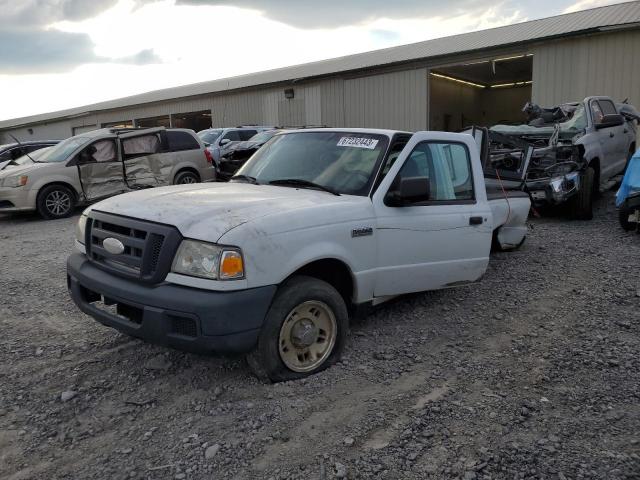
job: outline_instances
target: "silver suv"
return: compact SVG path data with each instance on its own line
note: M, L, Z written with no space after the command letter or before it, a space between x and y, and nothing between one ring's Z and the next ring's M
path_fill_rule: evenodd
M183 129L167 129L161 127L145 129L99 129L69 138L53 146L13 160L4 166L0 172L0 213L37 210L43 218L50 219L63 218L72 214L75 206L85 204L133 190L173 184L186 184L216 180L211 156L193 130Z

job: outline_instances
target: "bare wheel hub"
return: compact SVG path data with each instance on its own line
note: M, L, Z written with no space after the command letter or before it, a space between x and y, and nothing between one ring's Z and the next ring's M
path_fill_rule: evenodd
M310 346L315 342L318 337L319 330L312 320L305 318L295 323L295 324L291 332L291 341L296 348L305 348Z
M306 372L314 370L324 363L333 350L337 336L337 325L334 313L329 306L322 302L316 301L306 301L295 307L285 319L282 325L278 341L278 345L280 356L284 364L290 369L297 372Z

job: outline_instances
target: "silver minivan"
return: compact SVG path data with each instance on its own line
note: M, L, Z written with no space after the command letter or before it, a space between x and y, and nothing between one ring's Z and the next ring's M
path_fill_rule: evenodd
M72 214L75 206L89 203L125 192L164 185L196 183L215 180L215 172L210 154L193 130L158 128L140 129L103 129L91 131L67 139L45 150L26 155L3 166L0 172L0 213L37 210L43 218L50 219L63 218Z

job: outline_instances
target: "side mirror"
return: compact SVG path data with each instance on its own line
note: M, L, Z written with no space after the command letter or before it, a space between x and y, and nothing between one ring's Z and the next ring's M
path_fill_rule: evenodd
M601 121L597 124L595 126L596 129L610 128L611 127L620 126L624 124L624 117L619 114L609 114L603 116Z
M390 206L399 207L416 203L423 202L430 200L430 185L428 177L408 177L406 178L401 178L397 184L397 188L388 195L386 203Z
M229 139L222 139L219 143L220 146L223 146L231 142L230 141Z

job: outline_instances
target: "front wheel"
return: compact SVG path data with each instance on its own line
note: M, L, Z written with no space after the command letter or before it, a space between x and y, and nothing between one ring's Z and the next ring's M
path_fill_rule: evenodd
M593 205L594 193L595 171L592 167L588 167L582 175L580 188L576 194L571 198L569 208L571 218L578 220L591 220L593 217Z
M628 201L626 201L620 206L619 213L619 221L622 228L627 231L632 231L638 229L638 223L629 221L629 217L633 212L629 205Z
M73 212L75 205L75 196L73 191L69 188L63 185L51 185L42 189L37 196L37 209L39 214L45 219L57 219L69 217Z
M303 276L294 276L281 286L266 316L256 349L248 355L248 362L258 377L266 378L274 382L298 379L320 372L335 363L340 357L348 331L348 314L345 302L335 288L323 281L315 278Z

